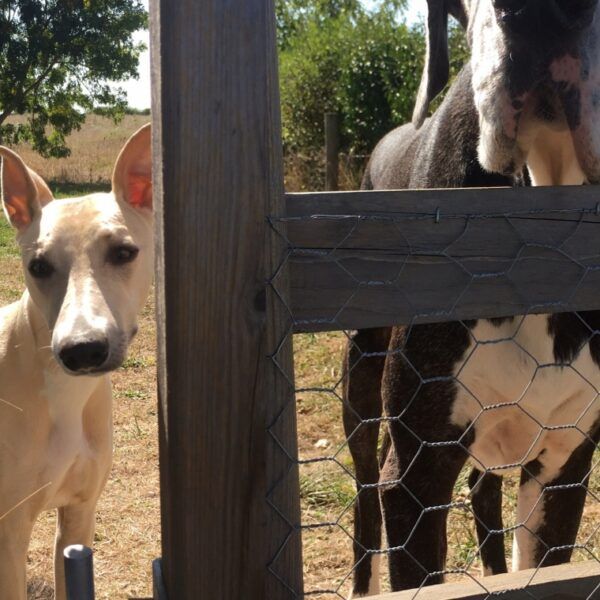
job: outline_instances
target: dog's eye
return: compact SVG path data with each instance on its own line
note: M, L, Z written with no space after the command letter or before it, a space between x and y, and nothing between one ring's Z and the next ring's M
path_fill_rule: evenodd
M46 259L42 258L34 258L29 264L28 268L29 272L34 278L38 279L42 279L49 278L53 274L55 270L53 266Z
M117 246L109 250L108 258L108 262L112 264L117 266L126 264L132 262L137 256L139 252L139 248L132 246Z

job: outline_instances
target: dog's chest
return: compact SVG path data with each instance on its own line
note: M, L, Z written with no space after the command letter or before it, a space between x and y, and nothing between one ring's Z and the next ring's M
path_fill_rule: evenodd
M4 417L0 424L2 454L0 458L0 489L5 490L0 506L0 511L6 511L31 494L39 510L50 509L84 500L96 491L110 465L111 436L110 431L110 397L104 398L105 410L91 413L89 403L98 396L98 380L66 376L56 367L46 372L40 371L40 377L15 378L14 386L5 380L1 390L15 407L10 413L5 405ZM106 430L102 436L97 433L100 429Z
M98 474L98 469L104 461L100 460L98 449L90 438L85 416L91 398L97 393L98 379L83 377L73 377L65 378L60 373L56 378L51 370L45 377L45 385L41 395L46 396L51 424L48 438L47 455L52 458L47 463L48 477L54 481L55 485L49 508L68 504L82 499L92 483L102 479L102 473ZM110 444L110 435L105 441ZM97 415L99 419L103 420L102 415ZM100 454L106 449L102 446Z
M474 434L474 440L469 450L475 464L481 468L496 470L528 463L544 451L553 456L558 469L564 463L574 449L581 444L597 420L600 408L597 390L600 389L600 370L592 358L589 346L585 342L577 356L566 366L558 365L555 358L555 342L548 328L548 316L534 315L503 323L499 328L488 321L479 321L472 333L474 338L462 361L455 368L457 393L450 420L461 427L471 427Z

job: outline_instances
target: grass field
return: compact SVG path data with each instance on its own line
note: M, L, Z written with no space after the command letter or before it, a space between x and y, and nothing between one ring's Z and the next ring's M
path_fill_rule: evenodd
M48 181L56 183L60 189L64 189L71 194L73 184L77 185L86 184L86 190L95 189L109 184L115 159L129 135L151 120L149 116L141 115L127 115L116 125L109 119L96 115L90 115L81 130L73 132L68 139L71 155L63 159L44 159L26 146L19 147L18 151L27 164L41 175Z
M115 451L113 470L98 509L95 554L97 597L110 600L151 596L150 561L160 555L159 500L156 424L155 332L152 296L147 303L140 320L140 330L126 362L113 376L114 391ZM340 367L344 335L339 333L295 336L295 366L298 389L297 404L300 455L302 459L336 458L300 467L303 523L313 525L326 523L330 525L307 530L304 536L306 590L337 590L344 596L348 593L351 561L352 504L355 498L354 482L346 470L353 470L341 426ZM112 165L120 147L130 133L146 122L147 117L128 117L118 128L94 116L87 126L72 139L73 157L65 161L43 161L25 149L18 149L29 163L49 181L58 195L75 195L106 188ZM51 562L55 516L48 514L41 517L35 530L28 561L32 599L51 598L52 569ZM449 522L449 569L463 569L476 576L479 567L473 523L467 510L452 510ZM12 231L0 216L0 306L16 300L23 289L21 269ZM600 546L597 535L598 504L590 500L580 537L594 553ZM517 479L511 478L505 486L505 525L515 524L513 506ZM468 501L466 470L456 484L456 498ZM600 494L600 483L596 476L592 483L593 493ZM324 592L313 597L332 599L340 596ZM576 558L589 558L589 553L578 551Z

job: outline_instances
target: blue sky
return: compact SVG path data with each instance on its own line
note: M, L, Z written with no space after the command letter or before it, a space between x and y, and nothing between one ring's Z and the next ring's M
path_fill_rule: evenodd
M126 90L128 98L129 104L136 108L148 108L150 105L150 65L149 52L145 51L140 59L139 71L139 80L133 79L120 85ZM425 7L425 0L409 0L409 9L407 15L409 21L417 20ZM136 33L136 40L143 41L148 47L149 43L148 31ZM377 0L362 0L363 4L370 8ZM148 0L143 0L144 5L148 8Z

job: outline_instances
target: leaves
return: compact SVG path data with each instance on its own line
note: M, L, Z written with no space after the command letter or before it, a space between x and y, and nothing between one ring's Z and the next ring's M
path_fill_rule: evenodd
M147 26L147 14L140 0L0 0L0 138L5 144L29 141L42 156L67 156L69 151L64 138L84 122L86 113L101 107L106 114L118 119L127 107L124 92L110 88L109 81L122 81L137 76L138 57L144 46L133 42L132 33ZM8 123L6 119L14 113L25 117Z
M319 9L320 0L291 0L296 6L292 13L297 18L294 33L288 28L284 36L280 36L280 76L284 143L288 151L311 151L323 147L323 116L325 112L339 112L342 122L342 146L344 151L369 152L380 138L395 126L410 120L423 66L425 52L424 25L420 23L408 25L398 11L406 4L401 0L384 0L372 12L348 4L345 9L331 16ZM463 32L453 25L450 35L453 74L459 71L467 56Z

